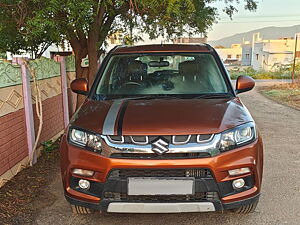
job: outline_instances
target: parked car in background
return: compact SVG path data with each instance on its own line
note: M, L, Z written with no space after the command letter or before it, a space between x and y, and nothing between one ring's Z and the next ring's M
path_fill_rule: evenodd
M74 92L88 96L86 100L73 117L61 141L61 170L65 196L76 213L88 213L94 210L118 213L165 213L200 212L232 210L238 213L248 213L254 211L259 200L263 169L263 144L255 123L250 114L237 95L254 88L254 82L252 78L243 75L238 78L234 89L225 68L215 50L210 45L173 45L119 46L110 51L103 63L91 88L85 79L75 79L70 86Z

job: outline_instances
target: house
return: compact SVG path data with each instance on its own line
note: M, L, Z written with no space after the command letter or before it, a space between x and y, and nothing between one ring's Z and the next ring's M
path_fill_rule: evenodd
M230 48L226 48L222 46L215 46L215 48L225 65L241 65L242 53L242 49L241 44L232 44Z
M253 35L253 39L252 42L246 41L242 44L242 66L252 66L254 70L275 71L280 68L285 67L289 67L293 63L295 47L295 39L290 37L288 38L282 38L274 40L265 40L259 37L259 33ZM298 41L298 50L300 45Z
M177 38L172 40L174 44L191 44L195 43L193 44L207 43L207 37L180 37L182 38Z
M66 56L74 54L73 53L72 47L68 41L63 41L63 43L59 44L52 44L43 52L42 56L48 58L53 58L58 55L62 56ZM16 57L21 57L28 58L30 59L35 58L31 53L23 51L22 53L22 50L20 54L13 54L9 52L6 53L6 58L7 60L11 60Z

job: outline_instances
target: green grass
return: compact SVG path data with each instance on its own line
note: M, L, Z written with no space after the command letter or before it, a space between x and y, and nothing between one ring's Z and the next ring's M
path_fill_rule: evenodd
M292 94L291 90L280 90L272 89L274 90L265 91L265 94L269 96L276 97L281 97L290 96Z

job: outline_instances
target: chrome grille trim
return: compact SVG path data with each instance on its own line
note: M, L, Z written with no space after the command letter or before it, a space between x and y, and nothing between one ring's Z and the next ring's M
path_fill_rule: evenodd
M169 151L164 154L179 153L192 153L207 152L212 156L218 155L220 153L219 149L219 145L221 137L221 134L216 134L212 135L209 141L207 141L199 143L189 143L180 145L176 145L172 143L169 144ZM109 152L109 155L115 153L149 153L153 154L152 148L151 144L140 145L134 144L120 143L112 142L109 137L105 135L101 135L101 136L109 148L104 152Z
M109 135L106 136L108 140L112 143L117 144L124 144L125 143L125 139L124 136L120 136L121 138L121 140L119 141L112 139L113 138Z
M154 160L173 159L188 159L203 158L207 158L212 156L207 152L199 152L197 153L178 153L166 154L158 155L155 153L131 153L111 153L110 157L112 158L131 159L139 159Z
M157 135L153 136L145 135L136 135L126 136L108 135L104 135L107 136L110 142L118 144L129 144L142 145L151 144L154 138L155 139L156 139L160 137L164 138L165 137L170 137L169 142L175 145L183 145L191 142L200 143L210 142L213 138L214 134L208 134L210 135L205 134L204 136L208 136L210 137L203 140L201 140L201 137L203 137L203 134L200 134L196 135ZM186 136L187 138L183 141L177 141L178 137ZM144 138L144 141L139 141L135 140L135 137L140 137ZM117 137L121 139L122 140L117 140L112 137Z
M199 135L201 134L197 135L197 140L196 138L197 142L197 143L201 143L208 142L212 140L214 136L214 134L211 134L210 138L209 139L201 140L200 141L201 135Z
M188 137L185 141L181 141L180 143L180 141L176 141L176 137L179 137L175 135L173 135L172 138L172 143L175 145L181 145L186 144L190 141L191 137L191 135L188 135ZM197 137L198 139L198 136Z
M139 142L134 140L133 136L130 136L131 141L135 144L140 145L145 145L149 143L149 137L147 136L143 136L145 137L145 141L143 142Z

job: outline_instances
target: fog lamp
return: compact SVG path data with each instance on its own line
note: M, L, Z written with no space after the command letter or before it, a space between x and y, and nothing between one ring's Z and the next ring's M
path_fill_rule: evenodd
M90 188L90 182L88 180L80 179L78 183L78 184L81 189L85 189L86 190Z
M232 185L234 189L239 189L243 187L244 187L245 183L244 179L240 178L242 179L237 179L233 181Z
M73 169L72 173L73 171L73 175L74 174L82 176L90 177L94 175L94 171L87 170L81 169Z
M228 172L230 176L235 176L245 174L250 172L250 169L247 167L243 168L242 168L230 170Z

